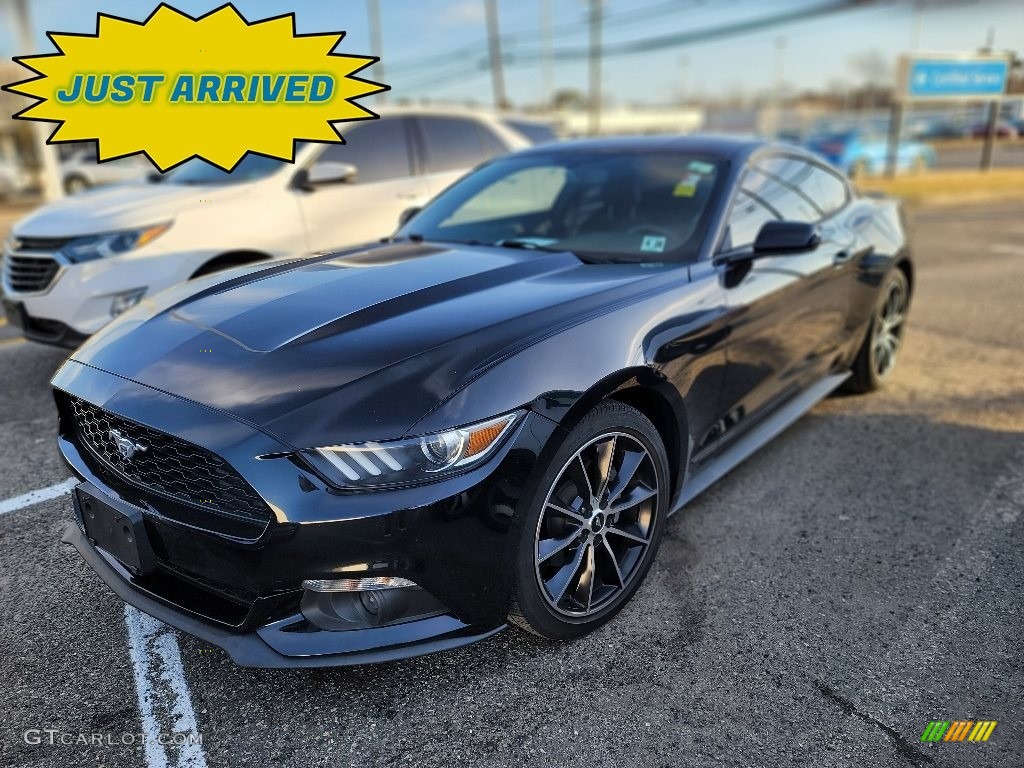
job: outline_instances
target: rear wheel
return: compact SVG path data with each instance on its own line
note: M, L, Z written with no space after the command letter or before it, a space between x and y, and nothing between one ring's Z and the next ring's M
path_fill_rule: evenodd
M609 400L593 410L566 437L539 485L522 528L516 564L516 588L509 621L533 633L553 639L570 639L594 630L612 618L634 594L650 567L661 538L668 502L668 459L658 431L640 412L624 404Z
M851 179L862 178L871 174L871 163L865 158L859 158L850 165L848 174Z
M895 366L902 341L909 301L909 284L905 273L897 267L887 277L863 344L854 363L852 375L847 384L849 390L863 393L873 391L881 387L891 374Z

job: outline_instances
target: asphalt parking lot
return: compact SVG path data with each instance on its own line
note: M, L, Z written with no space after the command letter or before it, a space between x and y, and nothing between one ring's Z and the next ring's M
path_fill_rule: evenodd
M616 766L1024 766L1024 375L1024 205L998 206L925 210L914 217L919 275L901 366L888 391L870 397L832 397L672 520L655 568L636 598L613 623L575 644L551 644L511 629L477 646L424 658L370 667L292 673L237 669L224 653L131 614L59 538L70 511L68 496L4 505L5 501L67 480L53 444L55 414L47 384L63 353L18 341L11 329L0 327L0 538L1 764L16 766L290 766L491 765ZM998 720L987 743L919 743L929 720ZM144 746L140 733L201 734L202 744Z

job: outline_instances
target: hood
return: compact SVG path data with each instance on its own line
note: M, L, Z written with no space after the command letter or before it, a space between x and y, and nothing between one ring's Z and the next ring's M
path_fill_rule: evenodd
M165 183L136 183L104 187L46 205L18 223L14 230L15 236L41 238L66 238L105 233L147 226L171 220L187 209L209 204L227 198L246 194L251 185L218 185L196 186Z
M118 319L74 354L73 359L145 385L221 410L268 432L294 447L400 437L422 416L494 362L539 339L630 299L644 282L667 270L634 265L586 265L570 253L543 253L505 249L405 243L318 257L275 266L203 288L183 298L184 287L162 294Z

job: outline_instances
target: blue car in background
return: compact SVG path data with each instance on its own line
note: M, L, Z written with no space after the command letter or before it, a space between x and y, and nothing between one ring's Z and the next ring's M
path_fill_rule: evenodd
M886 170L888 144L886 136L855 130L813 134L805 143L806 148L847 172L850 177L880 174ZM920 171L935 166L935 153L933 148L925 143L904 140L898 145L897 160L897 171Z

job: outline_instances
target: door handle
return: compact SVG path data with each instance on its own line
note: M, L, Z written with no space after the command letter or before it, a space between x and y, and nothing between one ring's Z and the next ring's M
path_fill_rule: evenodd
M414 200L420 198L421 194L417 192L401 192L397 194L398 199L407 200Z

